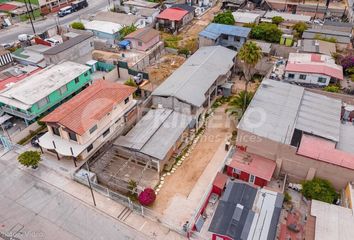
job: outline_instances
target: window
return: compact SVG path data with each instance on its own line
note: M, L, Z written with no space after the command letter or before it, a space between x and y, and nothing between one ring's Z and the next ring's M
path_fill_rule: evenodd
M76 85L78 82L79 84L79 78L78 77L74 79L76 80L74 80Z
M124 102L126 105L129 101L129 97L125 99Z
M42 108L43 107L49 103L49 99L50 98L46 97L42 99L37 102L38 108Z
M293 79L294 79L295 75L296 74L290 74L292 73L288 74L288 78Z
M140 41L138 41L138 46L142 46L142 42Z
M299 79L304 80L306 80L306 75L302 74L300 74Z
M88 72L85 72L84 75L86 78L88 76Z
M59 89L59 91L60 95L64 95L67 90L67 86L65 85L63 86Z
M53 134L59 136L60 136L60 132L58 127L52 127Z
M69 139L74 141L77 142L77 137L75 133L71 132L67 133L69 134Z
M322 77L319 77L318 79L318 83L326 83L326 78Z
M241 173L241 171L235 168L233 168L233 173L240 175Z
M94 125L89 131L91 135L94 131L98 130L97 129L97 125Z
M110 128L109 128L101 135L104 137L106 137L110 132Z
M249 179L249 183L254 183L255 181L255 176L250 174Z
M93 145L91 144L87 147L86 151L87 149L87 152L89 152L93 149Z

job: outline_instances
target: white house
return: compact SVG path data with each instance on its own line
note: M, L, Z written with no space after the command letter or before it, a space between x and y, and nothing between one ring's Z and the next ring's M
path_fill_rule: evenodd
M296 53L290 53L287 64L285 68L285 81L294 82L306 85L311 85L326 86L330 83L335 83L343 79L343 70L342 66L335 64L335 60L331 56L318 54Z

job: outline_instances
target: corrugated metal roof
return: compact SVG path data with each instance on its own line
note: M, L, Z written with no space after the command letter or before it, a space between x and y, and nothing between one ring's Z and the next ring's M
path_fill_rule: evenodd
M152 94L154 96L173 96L180 100L199 107L205 102L205 94L219 76L227 74L234 64L233 60L236 56L236 52L221 46L210 46L208 47L202 47L196 52L180 67L155 90Z
M119 137L114 144L120 146L135 150L155 158L159 160L163 160L171 148L176 142L192 120L191 116L175 112L169 109L153 109L148 112L135 126L127 135Z
M66 41L43 52L43 55L55 55L66 50L71 48L80 43L88 39L93 36L93 34L88 32L87 34L82 34Z
M314 39L318 36L324 37L327 38L335 38L338 44L339 43L351 43L351 34L339 31L328 30L324 29L309 29L305 31L304 32L302 38L305 39Z
M201 32L200 31L199 36L201 36L212 39L216 39L222 34L234 36L244 37L247 38L251 30L252 29L248 28L236 26L227 25L223 24L211 23Z
M311 18L311 16L304 15L298 14L287 13L274 11L270 11L266 13L264 17L270 19L271 19L276 16L280 16L281 17L286 21L291 21L298 22L296 21L306 22L310 22Z

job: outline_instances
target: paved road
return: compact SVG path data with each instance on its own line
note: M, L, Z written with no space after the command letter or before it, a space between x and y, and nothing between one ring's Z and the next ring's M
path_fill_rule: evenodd
M107 9L108 5L108 0L88 0L89 6L86 8L61 18L58 18L55 14L48 15L47 19L42 21L38 21L34 23L35 29L37 33L41 33L49 28L56 26L59 19L59 25L66 25L71 22L80 18L81 15L91 14L96 12L102 9ZM0 43L8 43L16 41L18 35L23 33L30 34L34 34L30 23L20 23L14 26L9 29L3 30L0 31Z
M76 240L131 240L129 239L144 240L149 238L146 236L123 224L117 220L108 216L57 188L25 172L17 167L16 155L12 152L0 158L0 239L9 240L51 240L55 239Z

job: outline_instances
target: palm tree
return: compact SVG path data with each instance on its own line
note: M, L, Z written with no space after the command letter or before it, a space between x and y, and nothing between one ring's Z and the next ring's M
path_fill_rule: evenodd
M244 112L243 109L246 109L250 103L253 97L254 93L252 92L241 91L236 95L231 98L228 104L228 108L225 110L231 115L237 116L240 118ZM241 108L241 112L240 110Z
M254 69L257 63L261 60L262 56L261 48L255 43L251 41L244 43L238 54L238 58L242 63L243 67L243 71L246 82L245 83L245 92L247 93L249 83L252 78L253 72L252 74L252 69ZM246 106L247 100L246 98L248 94L244 94L244 98L242 110L243 112L246 110Z

